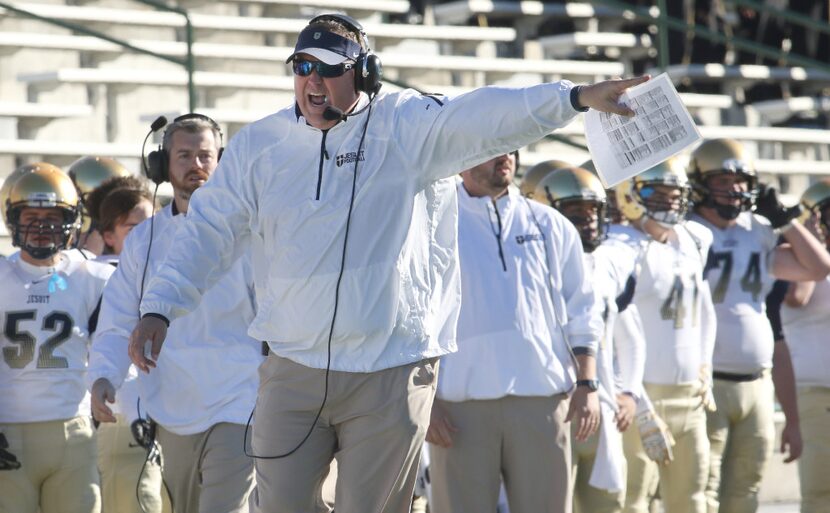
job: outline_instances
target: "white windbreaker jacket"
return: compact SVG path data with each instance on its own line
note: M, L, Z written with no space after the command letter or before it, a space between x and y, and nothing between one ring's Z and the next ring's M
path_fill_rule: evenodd
M249 332L254 338L268 341L273 353L313 368L326 368L328 336L337 303L332 343L331 370L369 372L446 354L455 350L455 328L460 298L456 235L457 210L455 184L448 177L499 154L507 153L538 139L568 122L576 114L569 97L572 84L566 81L519 89L486 87L451 99L424 95L411 90L377 96L370 108L325 131L310 127L293 105L244 128L231 141L214 176L192 196L187 220L175 236L188 252L173 252L151 281L141 307L142 313L158 313L172 320L194 309L205 291L249 244L240 242L253 233L258 310ZM341 280L341 263L356 162L357 182ZM367 96L361 95L355 113L368 104ZM339 283L339 301L334 297Z
M142 417L148 414L167 430L180 435L200 433L220 422L245 424L254 407L258 386L258 367L262 360L261 342L247 336L247 329L255 314L252 268L249 255L243 255L231 265L227 272L204 295L198 308L171 323L155 369L148 374L139 373L138 382ZM134 227L126 240L117 269L105 288L98 325L91 349L87 377L90 390L97 378L105 377L118 389L128 374L131 363L127 350L130 334L137 323L141 281L150 239L150 220ZM156 274L166 255L179 254L195 258L195 250L175 237L177 226L186 223L186 215L173 215L172 204L154 215L153 239L147 272L147 281ZM137 404L122 404L130 415L136 413Z
M582 244L577 231L569 221L555 210L523 197L514 187L494 203L490 197L470 197L463 185L459 183L459 237L463 298L458 327L459 351L442 359L437 398L449 401L495 399L510 395L521 396L548 396L569 391L575 384L574 368L568 346L583 347L596 352L603 328L601 304L584 269ZM569 340L563 340L563 330Z

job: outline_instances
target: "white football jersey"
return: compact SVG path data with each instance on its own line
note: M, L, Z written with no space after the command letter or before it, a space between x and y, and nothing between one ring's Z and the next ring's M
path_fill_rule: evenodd
M0 260L0 281L3 285L0 306L2 313L2 335L0 339L3 360L0 365L0 422L35 422L64 419L90 414L89 399L85 384L90 327L95 320L104 286L114 267L89 261L72 260L65 255L54 271L39 278L24 270L26 263Z
M594 267L594 286L605 305L605 323L604 342L610 346L611 363L610 367L615 384L612 390L630 392L638 395L642 387L643 368L645 361L645 338L639 323L627 325L626 336L622 337L614 334L620 329L619 322L636 310L636 306L631 304L639 270L640 249L622 242L617 236L612 236L601 244L593 253ZM634 316L639 320L639 314L635 312Z
M765 299L775 281L770 270L770 257L777 243L778 236L765 218L745 212L740 214L735 225L722 230L697 215L693 218L711 231L713 240L703 276L709 283L717 318L717 335L713 358L713 368L717 371L742 374L754 373L772 366L774 339L771 327L766 316Z
M628 281L635 279L635 269L638 257L638 253L629 246L606 241L590 253L585 253L586 268L591 274L593 288L603 306L604 334L600 344L598 364L608 369L609 373L604 384L612 394L612 399L620 386L615 377L615 370L618 366L614 363L619 359L618 349L615 345L614 336L615 325L619 312L617 298L625 293L627 287L634 286ZM623 357L634 356L627 354Z
M814 291L808 303L797 309L781 303L781 316L782 326L792 359L797 386L813 386L830 387L830 343L827 339L827 335L830 330L830 277L816 282Z
M610 237L641 251L640 260L640 269L633 301L640 315L646 340L646 361L643 382L657 384L673 384L690 383L698 380L701 366L708 365L711 342L704 320L705 314L711 310L708 287L703 280L703 268L711 239L707 230L695 222L687 222L674 228L674 235L665 243L654 242L648 235L630 226L615 226Z
M77 261L96 260L96 255L88 250L77 248L69 248L61 251L61 254L67 257L71 261ZM20 258L20 251L19 249L6 257L10 262L17 262Z

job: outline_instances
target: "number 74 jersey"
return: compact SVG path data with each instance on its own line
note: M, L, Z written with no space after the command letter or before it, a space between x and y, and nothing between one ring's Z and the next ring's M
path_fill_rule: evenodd
M772 252L776 246L778 237L767 220L759 216L746 212L739 215L735 224L725 229L718 228L699 216L694 216L695 220L711 231L713 240L708 256L704 277L709 283L717 317L717 336L713 359L713 370L739 374L749 374L771 367L774 341L772 331L765 313L765 299L774 282L769 266Z
M114 268L108 265L87 261L70 261L64 256L54 273L37 280L25 272L19 263L0 259L0 282L3 286L0 296L0 348L3 356L0 365L0 423L35 422L72 418L82 414L89 414L89 399L85 381L91 317L93 323L104 286Z

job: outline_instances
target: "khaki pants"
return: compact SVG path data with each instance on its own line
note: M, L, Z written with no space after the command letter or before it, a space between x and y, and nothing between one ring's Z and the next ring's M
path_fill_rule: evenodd
M421 449L429 422L430 411L437 383L438 360L430 359L371 373L330 372L326 405L310 436L292 455L279 459L256 458L257 488L255 502L262 513L315 513L332 511L321 497L321 489L333 457L339 466L336 493L337 513L407 513L411 506ZM260 367L260 385L253 428L252 449L256 456L270 456L285 453L295 448L305 437L313 423L323 397L326 370L309 368L272 354Z
M67 420L26 423L0 424L0 432L4 433L9 443L8 451L15 455L21 464L19 469L11 471L0 471L0 511L12 513L41 513L99 513L101 509L98 471L96 464L96 443L91 418L82 416Z
M219 423L204 432L191 435L175 435L159 425L157 429L157 440L161 446L163 459L162 474L169 489L175 513L247 513L249 497L254 487L253 461L243 453L244 424Z
M459 402L439 401L458 431L453 434L453 444L449 449L430 445L430 471L432 487L431 513L496 512L501 482L503 478L511 513L558 513L571 511L571 465L570 428L565 422L569 402L565 393L550 397L525 397L509 396L494 400L474 400Z
M636 425L625 431L623 438L628 468L626 503L624 511L628 513L647 513L659 478L659 491L665 511L669 513L706 513L706 502L704 493L708 472L709 445L706 434L706 418L698 396L699 384L667 385L645 384L645 388L654 406L657 415L663 419L676 442L672 449L674 458L668 465L658 465L646 456Z
M160 467L154 462L146 462L147 451L135 442L129 425L122 415L116 415L117 423L100 423L97 434L98 463L101 479L102 513L160 513L164 511L162 498L164 494ZM137 498L137 487L140 500L140 504ZM170 512L169 503L166 511Z
M798 408L800 420L800 427L804 445L802 454L799 460L799 473L802 499L801 513L830 513L830 443L830 387L798 387Z
M590 477L593 470L599 439L599 430L584 442L576 441L574 436L578 428L576 424L572 422L571 429L572 465L574 480L574 513L618 513L622 511L625 499L625 490L615 493L611 493L606 490L595 488L589 484ZM636 425L632 428L636 430Z
M772 454L775 437L774 418L774 393L770 373L766 372L762 378L748 382L737 382L714 379L713 394L718 411L708 413L708 433L711 446L709 480L706 491L709 513L754 513L758 508L758 494L764 470Z

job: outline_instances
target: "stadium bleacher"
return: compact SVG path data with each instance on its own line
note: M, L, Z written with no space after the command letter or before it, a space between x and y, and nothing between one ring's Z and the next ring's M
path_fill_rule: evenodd
M563 78L582 83L630 73L633 59L654 58L656 38L652 29L634 32L620 28L636 22L630 12L598 3L522 1L457 0L428 5L422 23L404 23L412 9L408 0L228 0L222 1L182 0L176 4L188 10L195 30L195 80L198 109L215 117L230 136L240 127L291 101L293 81L283 62L308 15L330 9L344 10L362 21L389 77L428 91L454 95L487 84L519 85ZM94 153L120 157L137 170L140 140L154 114L184 112L187 106L187 74L182 67L160 59L126 51L112 42L0 9L0 135L0 176L25 162L47 158L64 165L79 156ZM728 136L750 141L759 158L761 171L791 176L828 174L829 170L822 160L830 146L830 138L823 131L779 126L793 112L825 112L828 104L821 91L830 80L829 73L805 68L692 63L671 65L666 71L676 83L718 83L721 91L708 94L691 89L681 96L707 136ZM29 1L10 4L41 16L97 30L163 56L183 59L186 54L183 16L130 0L64 1ZM575 124L564 131L578 146L547 139L530 147L524 165L555 156L579 163L587 157L581 125ZM814 96L779 99L745 106L735 88L770 81L798 84ZM570 23L574 30L551 34L539 28L549 21Z

